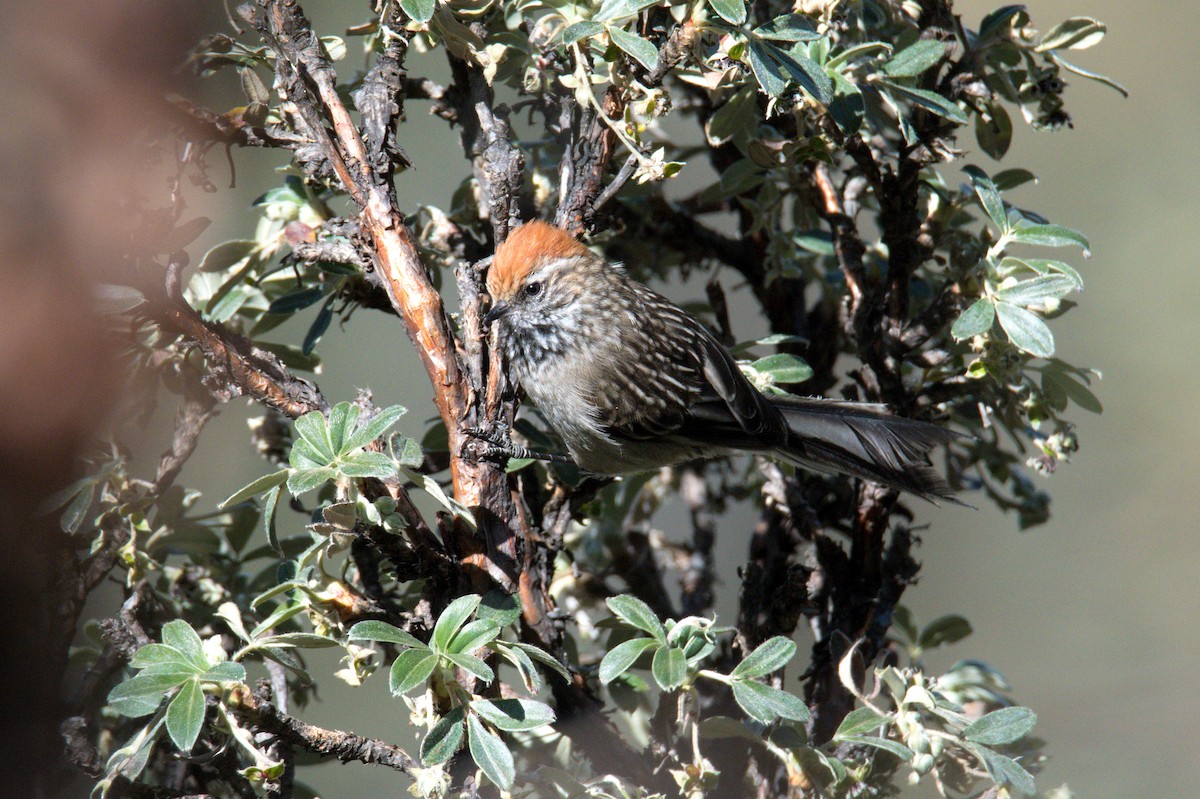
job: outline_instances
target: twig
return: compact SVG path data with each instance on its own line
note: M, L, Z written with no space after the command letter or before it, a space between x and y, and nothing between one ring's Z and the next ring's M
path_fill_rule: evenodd
M694 42L697 32L694 21L690 17L682 23L674 27L659 50L658 57L658 62L654 70L650 72L645 81L645 85L652 88L660 85L671 70L684 58Z
M154 486L155 493L160 494L172 485L188 459L194 451L200 434L206 423L216 415L216 400L210 393L199 391L190 391L177 411L174 422L175 426L171 447L160 459Z
M477 465L461 460L459 424L467 407L467 386L463 383L455 345L441 297L433 287L422 265L414 238L398 208L391 181L380 180L380 171L388 171L369 151L336 89L336 74L295 0L259 0L259 10L250 10L250 21L279 55L278 63L301 93L290 97L313 129L312 118L327 117L332 125L332 134L321 124L316 137L326 152L340 180L360 208L362 226L373 244L378 275L415 346L434 388L434 401L450 435L451 469L456 497L470 508L481 505ZM395 81L398 93L401 74L395 70L376 72L377 79ZM388 151L383 142L370 143L376 154Z
M593 203L590 214L594 216L606 206L619 192L632 177L636 171L639 161L637 156L631 154L617 173Z
M354 761L385 766L410 775L419 764L399 746L347 732L332 730L311 725L278 710L271 704L256 697L247 687L237 687L230 693L229 700L230 706L238 716L250 722L256 730L276 735L295 746L323 757L335 757L344 762Z
M291 373L274 354L260 348L244 337L216 323L206 321L189 305L180 298L168 297L163 302L146 306L146 313L160 323L190 338L205 355L222 381L220 388L233 397L244 393L292 418L314 410L326 411L329 405L314 384Z
M851 317L857 319L865 293L865 272L862 260L865 249L852 219L843 212L836 188L832 184L827 167L823 164L817 164L812 171L814 182L818 190L821 201L818 211L830 226L839 265L846 280L851 299Z
M716 515L713 509L708 485L702 468L693 465L682 469L680 493L690 512L693 527L691 553L681 579L681 610L684 615L702 615L711 609L715 600L713 587L716 577L712 562L716 533Z

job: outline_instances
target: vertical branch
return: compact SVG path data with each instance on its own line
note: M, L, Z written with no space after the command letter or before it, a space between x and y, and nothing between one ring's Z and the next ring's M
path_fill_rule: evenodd
M247 10L251 22L278 55L279 68L285 81L301 90L290 98L329 159L340 181L360 208L360 224L373 245L377 273L392 304L401 317L434 388L434 402L448 430L455 496L469 508L483 505L484 472L491 467L463 458L460 426L469 405L472 386L465 383L456 343L441 298L431 283L418 254L416 242L399 209L389 176L403 156L394 148L390 133L405 81L400 62L403 52L397 44L389 45L372 71L363 95L368 133L376 137L365 142L336 89L336 74L296 0L259 0L259 8ZM328 120L329 129L320 120Z

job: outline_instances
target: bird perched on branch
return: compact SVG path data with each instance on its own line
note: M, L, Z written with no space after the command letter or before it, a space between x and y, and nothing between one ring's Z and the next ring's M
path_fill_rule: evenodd
M813 398L765 396L742 373L730 352L698 321L555 226L535 220L518 228L497 248L486 282L493 304L483 320L499 324L499 342L516 379L560 437L580 469L599 474L625 474L738 451L762 452L801 467L873 480L927 499L953 499L951 489L926 458L931 448L951 441L958 435L929 423L891 415L880 405Z

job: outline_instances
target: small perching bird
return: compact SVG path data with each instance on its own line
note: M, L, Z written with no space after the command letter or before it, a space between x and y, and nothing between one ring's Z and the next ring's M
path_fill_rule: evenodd
M535 220L517 228L497 249L486 280L492 304L484 322L499 324L499 342L516 379L560 437L580 469L599 474L626 474L737 451L764 452L780 460L822 472L842 473L877 482L926 498L953 499L953 490L929 463L928 451L958 436L936 425L891 415L880 405L813 398L765 396L742 373L730 352L698 321L555 226Z

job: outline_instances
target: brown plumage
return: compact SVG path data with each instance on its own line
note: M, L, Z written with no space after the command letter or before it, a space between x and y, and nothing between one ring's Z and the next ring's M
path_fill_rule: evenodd
M812 398L768 397L757 391L741 372L731 354L698 321L660 295L632 279L561 230L543 222L530 222L517 229L498 247L486 282L494 304L486 320L498 322L501 343L514 375L562 439L580 468L602 474L630 473L739 450L767 452L790 463L825 472L842 473L877 481L926 498L952 498L952 490L928 463L927 451L957 436L932 424L890 415L882 406Z

